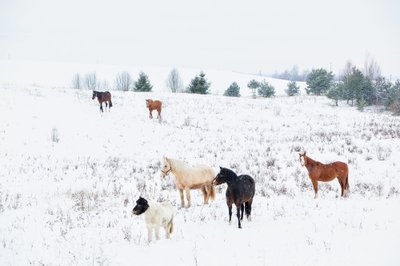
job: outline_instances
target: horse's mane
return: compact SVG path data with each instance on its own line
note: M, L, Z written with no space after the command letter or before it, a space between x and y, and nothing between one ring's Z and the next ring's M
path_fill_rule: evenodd
M307 159L307 164L313 165L322 164L324 164L311 158L307 156L306 155Z
M180 169L186 168L189 165L183 161L177 159L167 158L168 162L169 161L171 168L175 170Z
M223 172L230 178L235 179L237 178L237 174L233 171L230 169L226 168L222 168Z

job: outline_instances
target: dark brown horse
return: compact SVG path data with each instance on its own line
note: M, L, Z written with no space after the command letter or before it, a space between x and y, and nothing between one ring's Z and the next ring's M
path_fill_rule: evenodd
M229 222L231 222L232 210L232 204L235 204L237 209L238 227L241 228L241 221L243 218L243 213L245 208L247 219L250 220L251 211L251 207L253 199L255 192L255 182L253 178L248 175L243 175L237 176L236 173L231 170L226 168L220 167L220 171L213 181L213 185L218 185L223 183L227 183L226 197L226 201L228 206L229 216Z
M100 111L103 112L102 102L103 103L104 101L107 109L107 106L109 106L109 111L112 106L111 97L111 93L109 91L103 92L93 91L92 100L93 100L97 97L98 100L100 105Z
M157 118L160 120L161 120L161 114L162 106L162 102L158 100L146 99L146 106L149 110L149 116L151 120L153 118L152 113L153 110L157 110L158 114Z
M304 154L299 153L300 160L301 164L307 168L309 176L312 182L315 194L315 198L319 197L318 196L318 181L327 182L331 181L336 178L337 178L341 187L341 196L346 198L349 191L348 175L349 173L348 166L346 163L338 161L332 163L326 164L321 163L310 158L310 157L306 156L306 152L302 153Z

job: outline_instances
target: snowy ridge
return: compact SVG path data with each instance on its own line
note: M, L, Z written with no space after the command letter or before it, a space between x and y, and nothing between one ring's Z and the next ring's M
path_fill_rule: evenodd
M115 80L118 74L123 71L128 71L134 80L137 80L140 72L143 71L148 75L150 82L153 86L153 91L159 93L171 91L166 86L167 78L173 68L161 68L109 65L96 64L90 65L58 63L33 62L25 61L0 61L0 85L7 86L32 86L51 88L71 88L73 76L78 73L83 77L89 73L95 73L99 82L106 81L110 86L112 91L114 88ZM207 81L211 82L210 91L211 94L222 95L225 91L233 82L237 82L241 89L241 96L249 96L252 92L247 86L248 82L253 79L260 81L265 80L274 86L276 91L276 96L286 95L285 91L289 81L235 72L215 70L208 70L184 68L177 68L185 89L188 86L192 79L202 71L206 74ZM297 82L301 89L305 87L305 82Z

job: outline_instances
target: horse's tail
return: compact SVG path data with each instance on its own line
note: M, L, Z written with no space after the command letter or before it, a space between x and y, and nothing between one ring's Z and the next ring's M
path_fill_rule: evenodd
M350 192L349 187L348 177L348 173L347 172L345 183L345 188L346 194Z
M111 99L110 97L109 104L109 108L111 108L113 106L112 103Z
M170 226L168 227L170 228L169 231L170 235L173 231L173 219L172 217L169 223Z

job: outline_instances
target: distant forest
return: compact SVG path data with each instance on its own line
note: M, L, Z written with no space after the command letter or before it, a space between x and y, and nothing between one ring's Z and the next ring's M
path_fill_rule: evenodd
M296 65L295 65L290 69L285 70L282 72L275 71L273 74L268 74L265 76L269 76L269 77L281 79L295 81L306 81L308 74L312 71L308 70L304 70L300 73L299 67Z

